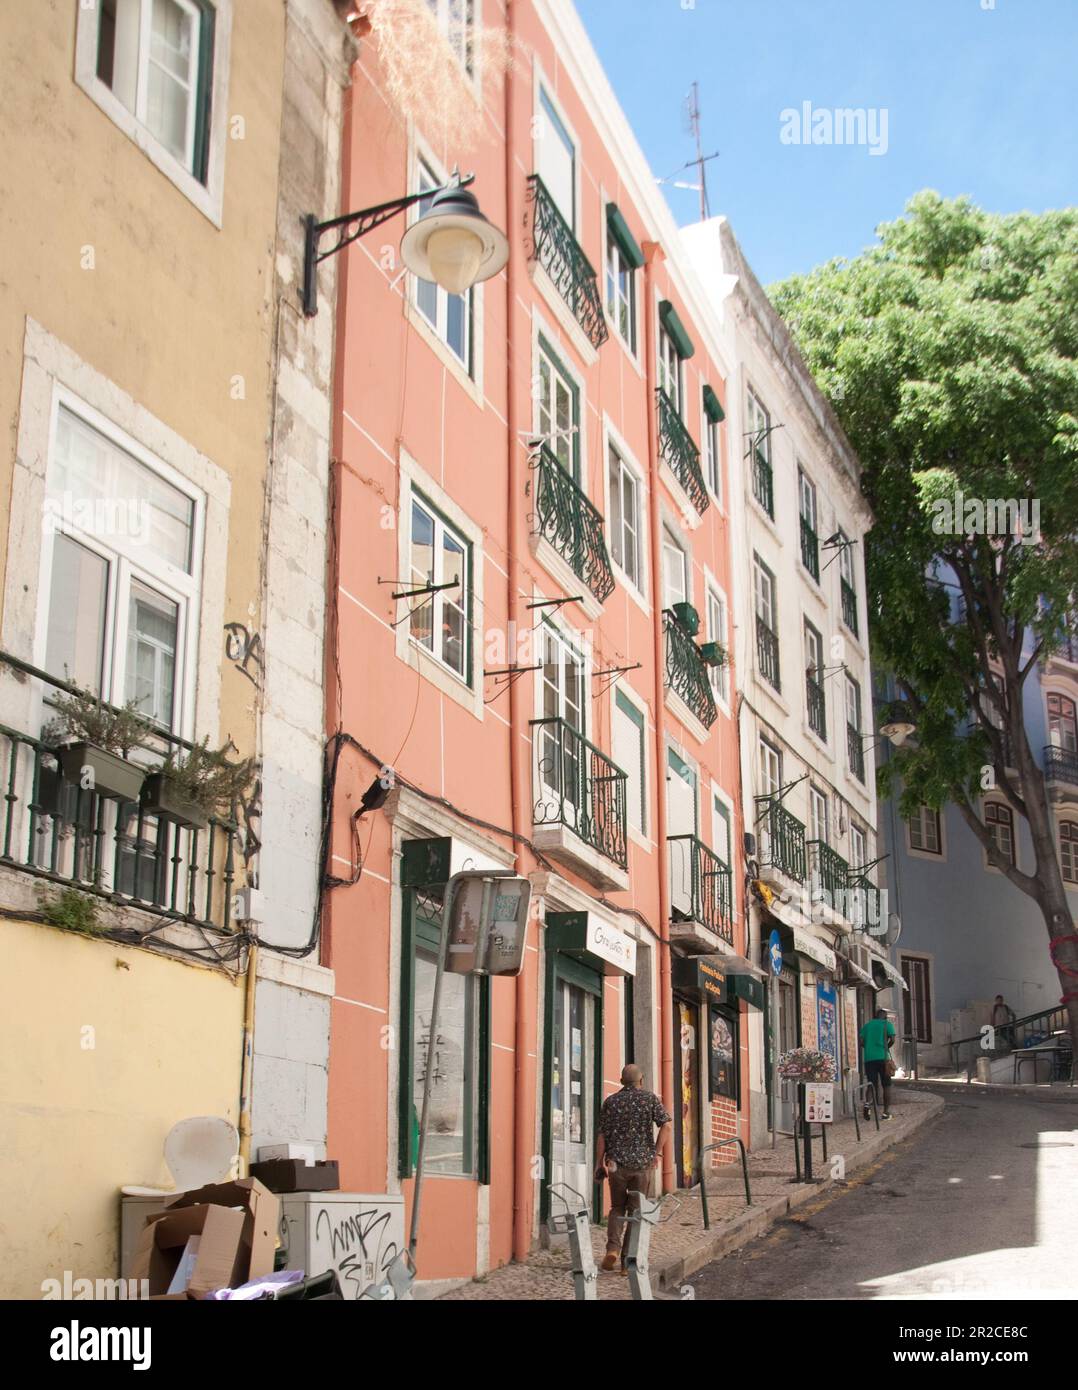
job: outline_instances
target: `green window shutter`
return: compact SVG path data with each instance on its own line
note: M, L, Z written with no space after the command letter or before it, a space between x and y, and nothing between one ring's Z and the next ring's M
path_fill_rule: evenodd
M703 392L704 407L709 419L716 423L722 421L725 417L725 412L716 394L710 385L704 385Z
M614 203L607 203L608 234L616 241L629 265L635 270L640 269L645 264L645 258L624 217Z
M660 320L673 341L681 358L686 360L694 356L695 347L673 305L670 301L662 301L660 308Z

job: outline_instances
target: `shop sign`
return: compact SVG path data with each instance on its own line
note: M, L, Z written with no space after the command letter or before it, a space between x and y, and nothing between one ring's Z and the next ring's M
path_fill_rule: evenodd
M629 976L635 975L637 942L625 933L606 923L596 915L589 913L585 949L616 968L617 972Z
M834 1083L806 1083L804 1090L804 1117L807 1124L833 1122Z
M816 985L817 1005L818 1050L832 1057L835 1067L835 1075L839 1075L839 1045L837 997L834 987L820 980Z
M837 959L833 951L826 945L807 933L796 928L790 928L792 934L793 948L796 953L811 959L828 970L834 972L837 967Z
M709 998L718 1003L724 1003L727 997L726 974L713 960L719 958L682 957L673 960L672 983L674 988L701 999Z

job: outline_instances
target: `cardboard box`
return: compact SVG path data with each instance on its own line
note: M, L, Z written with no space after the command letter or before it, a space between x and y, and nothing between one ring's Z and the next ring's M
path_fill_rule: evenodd
M339 1189L339 1166L336 1160L318 1161L309 1165L294 1159L279 1159L270 1161L261 1161L251 1165L251 1173L266 1185L272 1192L281 1194L305 1191L326 1191Z
M243 1223L230 1279L217 1287L235 1287L250 1280L273 1272L275 1250L277 1241L280 1206L276 1196L254 1176L236 1181L212 1184L185 1193L170 1202L165 1212L178 1214L188 1209L197 1210L208 1205L213 1208L242 1208L238 1215Z
M223 1206L199 1205L174 1210L170 1208L149 1216L134 1258L134 1277L149 1280L150 1298L196 1299L215 1289L231 1286L240 1254L246 1214ZM193 1255L190 1277L182 1293L172 1285L192 1237L198 1237L198 1246Z

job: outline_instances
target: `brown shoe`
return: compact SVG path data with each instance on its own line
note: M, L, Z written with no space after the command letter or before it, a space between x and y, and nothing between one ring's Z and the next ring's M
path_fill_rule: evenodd
M604 1257L601 1264L602 1270L609 1272L614 1270L618 1262L619 1257L617 1252L608 1252Z

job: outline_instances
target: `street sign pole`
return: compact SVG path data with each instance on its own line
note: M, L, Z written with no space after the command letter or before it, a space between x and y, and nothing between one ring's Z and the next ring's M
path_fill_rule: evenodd
M768 944L768 956L771 969L770 988L771 1076L771 1148L776 1148L780 1098L779 1091L780 1081L778 1068L779 1060L779 1020L778 1016L779 998L778 981L783 962L780 937L777 929L772 929Z

